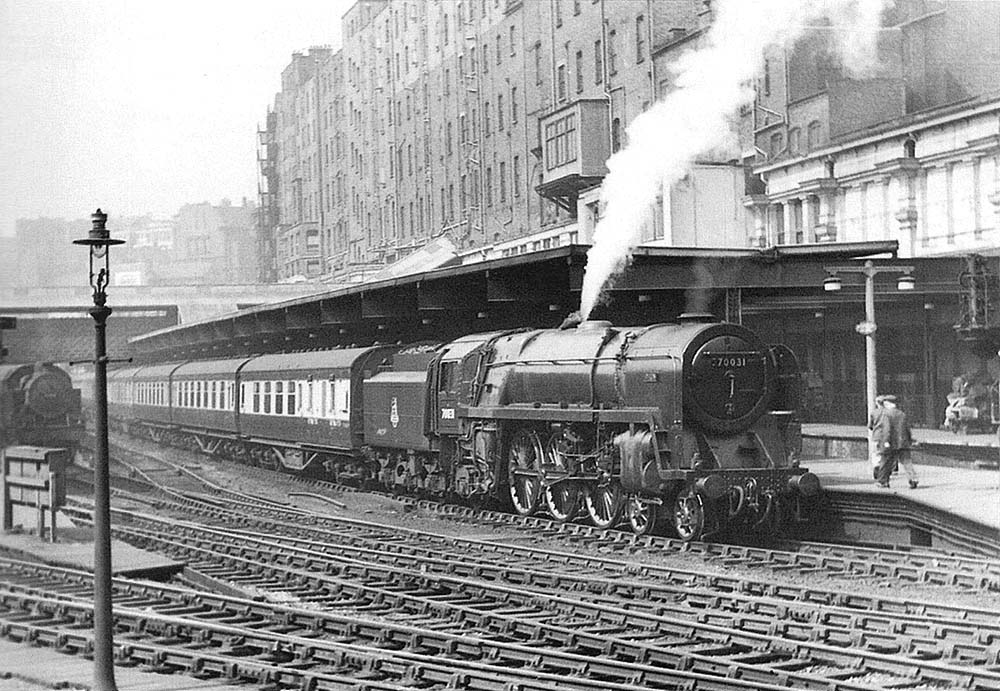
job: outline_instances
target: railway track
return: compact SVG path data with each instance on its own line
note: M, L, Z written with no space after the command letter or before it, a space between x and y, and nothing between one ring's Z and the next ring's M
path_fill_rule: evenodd
M585 543L616 554L632 556L657 552L688 555L723 565L805 574L819 573L851 579L864 578L892 579L904 582L954 586L972 589L1000 591L1000 561L976 556L932 551L882 549L786 540L776 542L774 547L705 542L687 542L660 536L637 536L629 532L603 530L579 523L562 523L539 516L526 517L504 512L476 509L448 503L383 494L428 513L479 528L513 530L529 539L536 538L561 541L573 546ZM255 468L240 466L240 473L267 482L278 478L289 485L305 486L318 491L320 498L358 490L352 487ZM240 499L241 494L208 482L177 464L169 464L219 495ZM120 451L157 463L165 463L160 459L120 446Z
M470 508L451 503L397 496L382 492L372 493L388 497L428 513L479 528L515 530L526 537L562 541L574 546L584 542L617 554L632 556L643 553L658 552L689 555L728 566L761 567L779 572L820 573L854 579L864 577L1000 591L1000 561L976 555L936 551L885 549L803 541L781 540L768 547L710 542L687 542L660 536L637 536L630 532L602 530L582 523L563 523L540 516L527 517L504 512ZM280 478L280 482L318 490L318 497L328 500L330 495L360 491L353 487L241 465L239 473L267 482ZM207 487L211 492L237 499L245 495L209 482L182 466L120 444L114 444L113 449L136 460L171 467L195 484L188 492L196 495ZM126 463L133 471L138 469L133 463Z
M997 639L995 627L982 625L996 613L980 612L980 621L922 621L922 615L834 611L819 605L798 607L748 596L732 599L672 589L673 600L656 598L649 583L599 582L505 567L504 582L489 581L482 563L453 568L444 560L386 564L345 555L341 545L308 548L317 538L292 543L284 536L207 528L166 519L131 514L118 516L130 524L115 530L119 538L190 561L200 583L220 582L253 593L270 592L310 606L337 606L346 597L352 614L386 607L394 619L402 613L416 614L425 625L450 626L460 619L464 628L508 636L516 632L526 646L572 634L592 651L610 649L633 659L681 670L693 664L704 671L752 678L771 684L789 683L796 688L871 688L851 679L879 677L877 686L919 683L958 688L1000 688L1000 675L989 668L998 661L996 646L982 642Z
M126 615L121 624L129 645L121 654L164 669L310 688L647 688L1000 689L1000 611L819 589L787 579L750 577L712 569L683 569L621 558L666 550L676 541L597 531L588 527L410 500L414 507L478 527L500 527L519 536L512 542L441 535L332 514L311 511L207 482L201 475L147 456L132 466L130 488L117 491L120 499L170 513L171 519L115 508L115 533L118 538L189 561L183 580L202 592L116 581ZM70 585L7 582L0 590L0 619L31 623L32 629L0 629L11 638L25 637L86 651L86 641L74 639L87 616L85 603L70 613L64 602L86 577L76 573ZM897 579L975 588L990 587L992 562L955 555L926 554L927 568L876 571ZM684 552L708 559L713 566L766 564L772 551L733 545L690 545ZM537 538L596 547L603 554L573 553L520 543ZM844 554L834 553L819 572L860 578L873 574L830 567ZM778 563L776 572L816 572L809 560ZM303 484L287 476L253 471L274 484L277 476L301 497ZM310 483L324 503L345 488ZM961 577L934 575L936 556ZM317 638L348 646L312 653ZM162 606L146 602L158 588L171 595ZM75 520L87 521L87 508L79 507ZM858 560L868 550L856 550L846 556ZM64 623L74 634L59 634Z
M188 590L117 579L114 584L117 663L144 664L157 671L272 685L279 688L375 690L394 689L517 689L530 690L567 689L623 691L653 684L653 688L725 689L784 688L690 672L658 669L642 664L611 660L601 662L580 654L508 644L483 645L473 637L403 625L301 610L265 602L205 595ZM87 631L93 608L83 599L92 587L87 574L0 559L9 582L0 589L0 634L10 638L85 654L93 644ZM11 572L23 583L10 583Z

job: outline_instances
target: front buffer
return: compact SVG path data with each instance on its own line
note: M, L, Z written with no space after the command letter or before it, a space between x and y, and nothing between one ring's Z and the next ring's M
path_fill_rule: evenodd
M702 467L697 462L689 469L661 467L652 448L652 435L625 433L615 439L620 459L622 489L631 496L627 515L634 531L642 533L651 532L658 519L665 518L679 538L685 541L697 540L730 529L773 533L786 524L804 519L804 505L819 495L820 483L816 475L801 467L770 468L752 467L730 468Z

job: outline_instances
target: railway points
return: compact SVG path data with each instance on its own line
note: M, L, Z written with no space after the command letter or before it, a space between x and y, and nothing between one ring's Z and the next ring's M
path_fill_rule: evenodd
M7 691L39 691L57 689L68 691L85 691L91 688L93 672L93 663L84 657L37 645L31 645L0 638L0 687ZM200 680L189 676L164 674L135 667L120 667L115 669L118 691L233 691L233 685L215 680Z
M440 504L440 515L425 501L375 498L259 468L233 467L179 449L148 452L153 446L131 440L126 445L147 449L126 472L116 465L116 506L114 521L117 537L167 551L188 564L176 587L116 579L116 603L121 603L120 626L152 638L130 636L123 649L137 664L177 671L200 669L206 674L225 669L245 679L315 680L316 688L335 688L361 676L373 689L398 688L419 678L425 688L494 688L498 680L512 688L621 689L680 685L690 689L787 688L869 689L898 684L953 688L1000 688L989 669L1000 660L994 645L995 610L908 597L868 596L819 585L822 572L806 564L799 578L780 570L753 573L752 560L778 554L736 546L685 543L688 570L646 561L671 545L663 538L619 533L621 539L598 538L596 529L539 518L496 514ZM0 566L9 579L0 603L34 612L24 631L40 642L60 639L55 620L85 617L85 610L59 600L84 587L88 575L8 563ZM456 526L452 535L430 534L424 527L429 519ZM85 486L69 514L86 521ZM329 674L329 661L352 659L353 668ZM185 641L195 641L213 646L199 657ZM912 594L937 587L930 582L913 587ZM17 590L24 586L40 591L33 597ZM283 656L293 659L291 671L281 665ZM61 577L76 585L57 585ZM306 634L308 649L297 642Z

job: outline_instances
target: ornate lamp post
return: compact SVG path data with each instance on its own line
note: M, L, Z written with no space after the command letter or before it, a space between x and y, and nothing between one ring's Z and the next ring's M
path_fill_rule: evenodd
M72 241L89 247L89 273L94 305L89 311L95 322L95 384L94 393L96 409L94 471L94 531L95 545L94 574L94 678L96 691L117 691L114 674L113 659L112 579L111 570L110 509L107 404L107 379L106 322L112 311L106 304L106 288L110 280L109 248L113 245L125 244L123 240L111 238L106 226L107 215L99 209L92 215L92 227L87 238Z
M876 340L875 335L877 328L875 316L875 294L874 290L875 276L880 273L893 273L902 274L897 281L897 289L901 291L914 290L915 281L912 275L915 267L902 265L893 266L883 265L876 266L870 259L861 266L838 266L824 267L829 274L823 283L824 291L839 291L843 287L839 274L862 274L865 278L865 321L856 325L855 330L866 338L866 392L868 419L870 420L875 410L875 400L877 392Z

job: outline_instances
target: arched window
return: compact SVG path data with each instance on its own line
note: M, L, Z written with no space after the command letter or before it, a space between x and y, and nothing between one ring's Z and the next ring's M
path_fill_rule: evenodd
M788 137L788 149L790 154L797 155L801 152L801 130L798 126L789 130Z
M815 120L809 123L807 131L807 146L809 150L813 150L821 145L821 123Z

